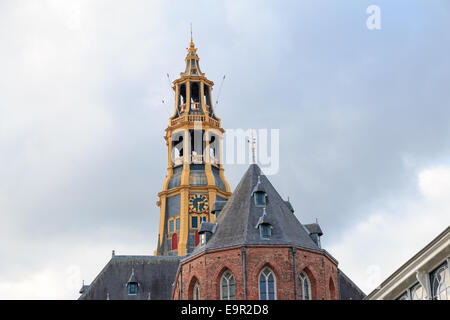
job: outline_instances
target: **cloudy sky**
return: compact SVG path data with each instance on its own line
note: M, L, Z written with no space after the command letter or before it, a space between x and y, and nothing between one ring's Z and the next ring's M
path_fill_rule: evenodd
M167 157L163 135L171 113L173 100L166 74L174 80L183 69L191 21L203 73L216 84L216 96L222 77L226 76L216 111L225 129L279 129L279 172L269 178L283 197L289 197L301 222L310 223L317 217L324 231L323 246L337 258L342 269L367 293L450 224L450 3L446 0L423 1L378 0L316 1L106 1L95 0L51 1L26 1L0 0L0 299L76 299L82 280L89 284L111 258L111 253L152 255L156 245L159 211L155 204L166 173ZM369 30L366 25L368 5L378 5L381 10L381 30ZM232 187L236 186L248 165L227 164L225 174Z

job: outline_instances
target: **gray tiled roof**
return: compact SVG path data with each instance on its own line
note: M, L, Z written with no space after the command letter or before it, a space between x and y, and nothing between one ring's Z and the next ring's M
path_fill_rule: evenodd
M314 242L293 213L291 209L278 193L267 178L262 173L260 168L255 164L251 164L220 214L216 221L217 225L216 230L206 245L197 247L192 254L195 254L203 250L229 246L237 244L291 244L313 249L321 250ZM260 176L261 185L259 187L267 193L266 217L264 219L269 221L273 228L271 239L261 239L259 230L255 227L263 213L263 208L256 206L252 196L252 192L256 186L258 181L258 176Z
M289 199L285 201L286 204L291 211L292 212L294 212L294 210L289 200Z
M128 299L139 300L147 300L150 292L150 300L166 300L171 299L172 287L179 264L179 257L154 256L125 256L113 255L113 257L89 286L85 286L83 293L79 298L81 300L105 300L109 294L109 300L124 300ZM138 290L136 295L128 295L127 284L130 280L138 282ZM134 269L134 275L131 274Z
M338 278L339 296L339 300L361 300L366 296L364 292L351 280L341 271L343 270L338 269Z

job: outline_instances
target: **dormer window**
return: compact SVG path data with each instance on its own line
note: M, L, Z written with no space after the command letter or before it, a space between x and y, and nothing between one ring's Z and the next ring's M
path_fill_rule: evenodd
M266 208L263 208L263 213L261 217L259 219L257 225L254 227L260 230L260 238L263 239L270 239L272 235L272 225L270 222L270 216L269 218L266 212Z
M258 181L256 185L253 190L252 194L254 198L255 204L258 207L265 207L267 202L267 195L263 187L262 186L260 179L260 176L258 176Z
M134 272L134 268L132 268L131 274L127 283L126 284L128 295L137 295L139 284L135 276Z
M128 295L135 295L137 294L137 290L138 284L136 283L129 283L128 286Z
M255 204L256 206L260 206L262 207L266 206L266 193L264 192L255 192L254 195L255 200Z
M272 234L272 226L269 224L261 224L259 227L260 231L260 235L262 239L270 239Z

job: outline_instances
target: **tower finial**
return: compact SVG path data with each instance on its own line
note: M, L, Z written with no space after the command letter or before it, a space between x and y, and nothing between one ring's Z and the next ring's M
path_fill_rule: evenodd
M251 141L249 138L248 142L251 144L252 160L252 164L255 164L256 162L256 155L255 150L256 138L254 136L254 131L255 130L251 129Z
M192 21L190 24L190 30L191 40L190 38L191 44L193 42L192 29Z

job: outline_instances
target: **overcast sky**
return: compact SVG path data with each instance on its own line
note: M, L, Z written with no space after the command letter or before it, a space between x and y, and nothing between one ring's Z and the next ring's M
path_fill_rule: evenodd
M119 254L152 255L156 247L159 213L156 202L166 174L167 160L164 130L173 111L173 100L166 74L174 81L183 69L191 21L202 70L215 84L216 97L222 76L226 76L216 111L225 129L267 128L280 130L280 169L269 178L282 196L289 197L301 222L310 223L318 218L324 232L321 243L339 261L341 269L368 293L450 224L450 2L446 0L423 1L363 0L333 1L99 1L24 1L0 0L0 299L76 299L83 279L89 284L110 259L112 248ZM368 6L375 4L381 9L381 30L369 30L366 25ZM224 172L233 189L248 165L227 164Z

